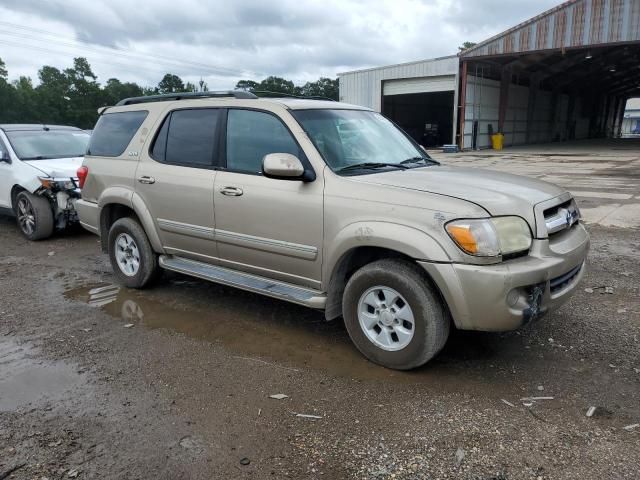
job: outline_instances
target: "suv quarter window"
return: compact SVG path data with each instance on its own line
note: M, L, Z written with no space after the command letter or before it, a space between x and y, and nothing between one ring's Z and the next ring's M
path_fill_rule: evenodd
M150 149L150 155L154 160L165 163L201 168L209 168L214 166L215 162L217 133L221 117L221 108L195 108L193 109L179 109L171 111L165 118Z
M265 155L272 153L289 153L297 156L304 162L304 156L300 147L289 130L281 120L275 115L267 112L247 109L228 109L226 132L226 168L230 171L253 174L262 174L262 161Z
M116 157L122 155L133 137L147 116L149 111L129 111L109 113L105 113L100 116L91 135L88 148L88 154L96 156Z

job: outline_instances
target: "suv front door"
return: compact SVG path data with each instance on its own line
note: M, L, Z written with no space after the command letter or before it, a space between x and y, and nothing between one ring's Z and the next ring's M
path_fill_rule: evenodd
M216 241L221 264L233 268L313 288L320 288L322 253L323 223L323 179L320 175L312 182L268 178L262 175L262 160L268 153L288 153L296 155L303 163L307 162L304 152L281 119L269 112L245 109L229 109L227 115L225 145L226 168L218 172L215 180L214 199L216 218Z
M215 263L217 255L214 236L213 190L216 173L214 168L218 161L218 134L223 110L212 108L188 108L174 110L166 116L150 148L142 154L136 173L136 191L144 201L153 218L163 246L168 253L211 263Z

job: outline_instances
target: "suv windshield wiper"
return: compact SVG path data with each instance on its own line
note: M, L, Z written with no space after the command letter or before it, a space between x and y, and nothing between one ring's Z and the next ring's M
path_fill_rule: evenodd
M374 169L384 167L392 167L404 170L410 168L405 165L400 164L396 163L376 162L364 162L346 166L341 168L337 170L338 173L342 172L346 172L361 169Z
M440 163L430 158L429 158L418 156L414 157L412 157L402 161L400 164L403 165L411 164L416 163L435 164L439 164Z

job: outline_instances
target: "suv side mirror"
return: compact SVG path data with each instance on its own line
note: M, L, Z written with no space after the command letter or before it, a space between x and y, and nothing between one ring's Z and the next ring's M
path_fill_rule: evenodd
M286 153L272 153L264 156L262 166L263 174L267 177L281 179L301 179L305 173L305 170L303 165L299 158L294 155Z
M0 149L0 162L4 162L10 164L11 162L11 160L7 151Z

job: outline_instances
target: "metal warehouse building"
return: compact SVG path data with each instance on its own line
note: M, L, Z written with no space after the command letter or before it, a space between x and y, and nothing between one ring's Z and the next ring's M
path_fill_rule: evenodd
M621 133L626 100L640 94L640 0L570 0L454 56L344 73L340 74L340 100L369 107L391 118L423 145L430 146L454 143L465 149L485 148L490 145L490 132L503 132L505 146L556 141L617 136Z

